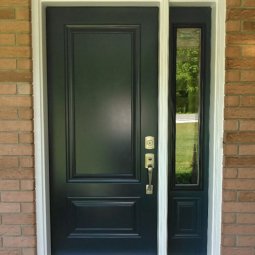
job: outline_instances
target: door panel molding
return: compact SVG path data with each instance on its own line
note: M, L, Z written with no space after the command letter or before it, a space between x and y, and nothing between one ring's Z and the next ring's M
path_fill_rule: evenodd
M66 132L67 154L68 165L67 170L68 182L127 182L139 182L141 177L140 166L141 149L140 140L141 112L141 101L140 97L141 85L139 77L140 69L140 60L141 51L140 47L141 41L140 35L141 33L141 29L140 25L66 25L65 30L65 53L67 60L66 70L68 83L66 87L66 111L67 121L66 126L68 127ZM114 36L116 40L120 37L130 38L130 55L129 57L130 65L134 78L130 77L129 86L131 97L135 99L130 102L132 111L130 113L132 118L131 123L131 137L130 145L132 152L131 162L127 162L127 168L119 174L118 169L108 169L108 171L103 173L90 166L93 170L89 169L87 173L81 172L78 170L83 167L79 163L80 160L76 158L75 150L77 143L77 136L79 136L76 127L78 123L75 122L75 109L78 108L76 104L78 100L75 101L75 80L76 78L73 66L75 61L75 38L77 43L81 38L88 36L99 36L106 39L110 36ZM90 145L83 143L83 147L89 147ZM85 117L87 111L85 111L83 116Z
M211 64L211 93L210 126L209 179L208 238L208 255L220 255L221 233L222 170L223 148L223 111L224 107L225 59L225 27L226 5L225 0L169 0L126 0L100 0L96 1L92 0L32 0L32 32L33 56L34 111L35 158L36 198L37 244L37 255L51 255L50 246L49 187L48 156L47 110L46 71L46 59L45 8L48 6L158 6L160 10L159 55L159 148L158 166L159 164L158 195L158 255L167 255L167 185L168 185L166 176L167 172L167 124L168 61L168 6L212 6L212 41Z

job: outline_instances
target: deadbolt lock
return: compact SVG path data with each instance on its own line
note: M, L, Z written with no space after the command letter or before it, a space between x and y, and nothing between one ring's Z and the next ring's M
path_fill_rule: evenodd
M155 140L153 136L148 136L146 137L145 138L145 149L151 150L155 148Z

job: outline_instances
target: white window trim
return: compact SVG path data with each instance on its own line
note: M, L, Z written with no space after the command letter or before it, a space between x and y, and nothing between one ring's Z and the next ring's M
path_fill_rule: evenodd
M222 184L223 140L223 126L224 120L223 116L224 102L225 66L225 28L226 0L169 0L126 0L32 0L32 29L33 63L34 107L35 158L36 198L37 245L37 255L51 255L50 246L50 225L49 192L48 153L48 144L47 121L46 60L45 19L45 6L158 6L160 10L159 51L159 149L158 159L159 161L158 204L158 255L167 255L167 173L167 144L166 144L168 133L167 129L168 121L167 117L168 105L167 101L168 87L168 26L169 12L168 6L211 6L213 11L212 20L211 82L210 131L209 181L208 220L208 255L220 255L221 237Z

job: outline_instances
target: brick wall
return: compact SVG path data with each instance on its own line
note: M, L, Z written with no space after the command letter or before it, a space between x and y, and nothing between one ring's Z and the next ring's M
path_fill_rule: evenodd
M33 150L32 96L31 79L32 81L31 60L31 43L30 4L30 0L0 0L0 255L31 255L35 254L35 227L34 204L34 189Z
M32 78L31 63L31 49L30 0L0 0L0 255L35 255L35 229L34 200L33 137L31 82ZM255 70L255 0L227 0L227 23L226 78L225 117L225 130L224 151L225 155L223 205L223 220L222 255L255 255Z
M226 56L225 121L225 138L224 142L225 160L223 192L223 222L222 255L255 255L255 149L255 0L227 0L227 39Z

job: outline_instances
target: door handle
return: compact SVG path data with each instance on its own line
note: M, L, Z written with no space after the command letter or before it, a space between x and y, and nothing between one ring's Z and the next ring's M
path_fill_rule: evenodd
M152 153L149 153L145 154L145 168L147 169L148 173L148 184L146 186L146 194L148 195L152 195L153 193L153 188L152 181L154 165L155 164L154 159L154 154Z
M153 167L151 166L148 167L148 173L149 183L150 184L146 185L146 194L149 195L153 194L153 188L152 181Z

